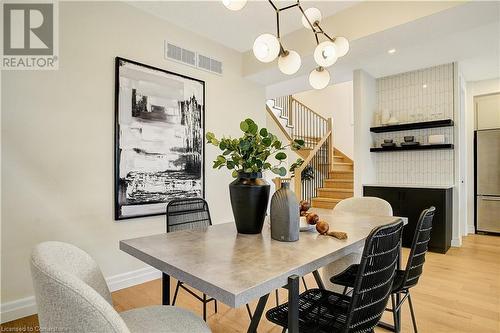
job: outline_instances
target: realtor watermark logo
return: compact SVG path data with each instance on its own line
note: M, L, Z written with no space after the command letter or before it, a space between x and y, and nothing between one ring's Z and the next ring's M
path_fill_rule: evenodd
M57 2L46 2L7 2L2 3L3 35L1 69L6 70L10 69L15 70L53 70L58 68L58 9Z

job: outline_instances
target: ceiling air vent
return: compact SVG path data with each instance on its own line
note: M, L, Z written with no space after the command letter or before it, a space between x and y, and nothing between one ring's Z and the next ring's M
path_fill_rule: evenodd
M198 54L198 68L205 70L221 75L222 73L222 64L221 62L201 54Z
M222 75L222 62L218 61L214 59L211 59L211 71L218 74Z
M166 58L172 60L196 67L196 53L192 51L185 49L170 43L166 42L165 44L166 54Z
M165 40L165 59L171 60L185 64L191 66L220 75L222 75L223 71L223 64L219 61L207 56L198 53L194 51L188 50L173 44Z
M198 67L202 69L210 71L210 63L211 59L210 58L200 54L198 54Z

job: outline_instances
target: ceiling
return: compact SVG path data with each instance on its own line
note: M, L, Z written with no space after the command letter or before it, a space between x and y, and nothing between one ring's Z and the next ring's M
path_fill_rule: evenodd
M133 6L170 22L189 31L196 33L242 53L250 50L256 37L265 32L276 33L276 15L270 4L266 1L255 1L249 1L241 11L230 11L219 1L138 1L128 2ZM359 1L302 1L303 8L315 7L321 10L323 17L327 17L356 4ZM281 34L284 35L302 28L300 11L297 7L283 12L280 16L280 24ZM280 8L295 3L295 1L274 1Z
M352 41L349 53L338 61L331 69L332 83L337 83L352 80L352 72L357 69L363 69L376 78L450 62L459 62L461 71L467 81L474 81L500 77L500 1L472 1L414 21ZM244 52L252 48L254 39L263 32L275 32L275 14L267 1L249 1L243 10L234 12L227 9L218 1L151 1L129 2L131 5L240 52ZM312 54L302 55L302 67L292 78L279 72L277 66L263 67L262 71L247 77L252 80L283 93L281 86L293 86L295 91L287 91L291 93L310 89L307 78L310 71L315 66ZM317 7L322 11L324 18L360 2L312 1L303 1L304 8ZM281 27L283 35L302 28L299 10L290 10L282 14ZM277 1L281 8L295 1ZM393 55L386 52L393 48L397 50Z
M352 80L352 72L357 69L363 69L376 78L446 63L457 62L466 81L476 81L500 77L500 2L471 2L393 28L352 41L350 50L348 54L331 67L332 82L337 83ZM272 85L279 86L270 88L283 93L279 85L295 86L294 92L311 89L307 81L308 72L314 67L314 60L307 56L303 58L302 68L292 79L282 74L275 68L253 75L251 79L267 86ZM395 54L389 54L388 49L396 49Z

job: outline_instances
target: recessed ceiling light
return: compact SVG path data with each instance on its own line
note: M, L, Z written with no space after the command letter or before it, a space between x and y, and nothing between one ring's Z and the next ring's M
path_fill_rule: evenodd
M393 49L388 50L387 52L390 54L394 54L396 51L397 50L393 48Z
M423 84L422 86L424 89L427 88L427 84Z

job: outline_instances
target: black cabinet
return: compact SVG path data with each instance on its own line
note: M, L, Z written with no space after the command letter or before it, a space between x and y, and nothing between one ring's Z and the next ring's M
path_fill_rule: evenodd
M429 250L433 252L445 253L451 245L452 231L452 188L420 188L398 187L370 186L364 186L364 191L362 195L382 198L390 203L393 209L394 215L408 218L408 224L404 227L403 236L403 247L410 247L412 242L416 224L420 215L423 210L432 206L436 207L436 211L433 222L433 228L429 245Z

